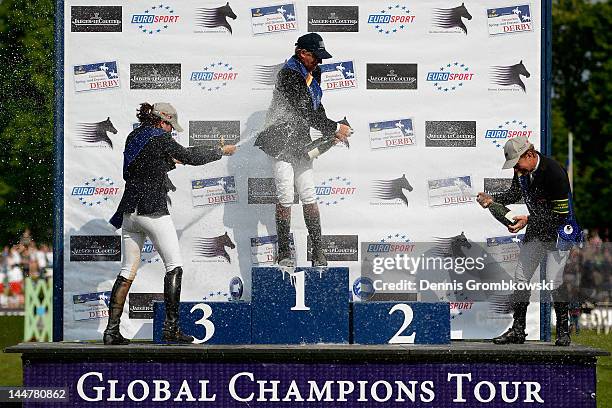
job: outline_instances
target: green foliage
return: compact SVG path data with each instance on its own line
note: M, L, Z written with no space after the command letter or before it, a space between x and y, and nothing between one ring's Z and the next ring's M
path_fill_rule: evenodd
M23 341L24 329L24 317L20 316L0 316L0 327L3 327L0 331L0 386L22 386L22 369L21 354L3 353L4 348L18 344Z
M0 92L3 96L0 100L0 193L0 242L12 241L28 225L37 241L49 241L52 233L53 156L54 48L54 0L3 0L0 4Z
M612 187L610 181L612 170L612 129L610 96L612 92L612 61L610 57L612 7L609 2L593 2L585 0L553 0L553 151L556 158L564 164L567 157L567 134L570 130L574 136L574 192L577 214L584 227L612 226L612 213L607 210L612 198Z

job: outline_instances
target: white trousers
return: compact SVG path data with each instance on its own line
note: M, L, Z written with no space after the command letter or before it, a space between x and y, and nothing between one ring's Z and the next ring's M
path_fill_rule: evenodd
M293 163L279 160L275 160L273 168L275 183L276 184L277 196L279 203L285 207L289 207L293 204L294 198L294 185L298 192L302 204L311 204L316 202L315 187L313 177L312 161L308 160L303 160Z
M135 278L141 259L141 251L147 236L150 239L163 261L166 272L183 266L177 234L172 219L169 215L138 215L135 213L129 214L125 213L122 226L122 262L120 275L131 281Z

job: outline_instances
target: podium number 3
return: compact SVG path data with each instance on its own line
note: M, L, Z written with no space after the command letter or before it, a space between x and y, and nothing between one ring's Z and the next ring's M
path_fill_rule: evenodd
M412 308L407 304L395 304L389 312L389 315L393 314L395 311L400 310L404 315L404 319L403 323L401 327L393 337L389 340L388 344L410 344L414 343L415 339L416 333L407 336L399 334L402 333L408 328L411 323L413 319L414 315Z
M201 344L206 342L212 338L215 331L215 327L213 323L207 319L212 316L212 308L207 304L202 303L194 305L190 312L191 313L197 310L201 310L203 313L203 317L199 320L195 322L196 325L200 325L204 327L205 335L204 339L199 339L194 336L193 344Z

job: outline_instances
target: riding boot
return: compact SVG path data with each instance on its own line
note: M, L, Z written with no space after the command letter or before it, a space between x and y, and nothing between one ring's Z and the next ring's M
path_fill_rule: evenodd
M513 296L512 311L513 309L513 326L500 336L493 338L493 343L498 344L524 344L526 337L525 328L526 330L526 314L529 303L529 292L516 292Z
M569 304L566 292L564 286L552 291L553 302L556 318L556 335L555 346L569 346L571 342L569 328Z
M323 267L328 265L322 246L321 226L319 209L317 203L303 205L303 212L305 223L307 227L309 235L311 239L312 248L311 261L313 267Z
M278 243L277 263L281 266L292 267L295 265L291 256L290 245L290 236L291 214L291 207L285 207L280 204L277 204L275 214Z
M130 341L122 336L119 329L120 327L120 321L127 295L131 286L132 282L120 275L116 279L112 289L109 304L109 316L107 326L104 332L103 341L105 345L125 345L130 343Z
M179 309L182 275L183 272L181 267L178 267L166 273L164 279L164 298L166 314L162 332L164 341L174 343L192 343L194 339L190 336L184 334L180 331L179 324Z

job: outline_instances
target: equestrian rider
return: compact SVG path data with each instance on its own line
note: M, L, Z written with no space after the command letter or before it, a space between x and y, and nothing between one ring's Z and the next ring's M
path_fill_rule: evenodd
M322 37L314 32L298 37L294 54L285 64L278 74L271 104L267 114L265 128L258 136L255 144L274 160L273 168L278 200L275 213L278 241L278 263L282 266L293 266L289 246L290 237L291 207L293 203L295 185L303 205L304 218L312 244L312 266L327 266L327 261L322 249L320 215L316 200L313 176L312 161L303 155L303 147L311 142L310 133L311 127L322 132L324 136L335 136L338 141L346 141L351 132L350 127L327 118L321 99L323 95L320 85L321 71L318 65L325 59L333 57L326 51Z
M105 345L121 345L130 343L119 333L120 320L127 295L138 269L141 257L141 250L147 236L151 240L161 257L165 267L164 287L165 315L163 330L163 339L168 342L192 343L193 337L184 335L178 328L178 315L182 275L182 261L177 234L167 206L167 192L174 187L168 178L167 173L175 168L175 164L201 165L218 160L224 155L231 155L237 150L233 144L215 148L201 147L184 148L171 137L172 129L182 133L175 108L170 103L142 103L136 115L141 125L128 135L124 151L123 176L126 182L124 192L117 210L109 222L117 228L122 228L122 265L112 289L109 307L109 319L103 338Z
M558 246L558 230L564 226L570 212L570 186L567 173L560 164L536 151L531 143L523 136L517 136L507 141L504 147L506 161L502 168L507 169L514 168L514 176L509 191L492 195L480 192L477 199L480 205L485 208L495 201L504 205L516 203L522 196L530 214L514 216L515 224L509 226L508 231L514 234L527 227L521 246L515 276L517 283L529 283L538 265L545 259L547 279L552 280L555 288L552 293L556 318L557 335L555 345L566 346L570 344L568 325L568 295L562 281L564 268L570 250L565 250ZM530 290L517 290L512 294L513 325L505 333L493 339L495 344L523 344L526 337L526 315L530 297Z

